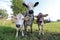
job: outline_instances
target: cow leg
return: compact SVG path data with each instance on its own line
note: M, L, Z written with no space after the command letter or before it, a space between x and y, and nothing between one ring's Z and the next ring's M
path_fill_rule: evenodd
M25 26L25 33L27 30L27 26Z
M39 35L41 35L40 28L40 24L38 24L38 31Z
M32 34L32 25L30 26L31 32Z
M27 27L27 24L24 20L24 30L25 36L27 33L27 29L26 31Z
M24 32L22 30L22 36L24 36Z
M16 39L18 36L19 28L15 29L17 30L16 33Z
M41 25L42 29L41 27L42 33L43 36L44 34L44 27L45 26Z
M24 36L23 27L24 26L20 27L20 32L22 32L22 36Z
M22 35L23 37L24 35L24 33L22 28L21 27Z
M25 32L25 36L27 33L27 26L24 26Z

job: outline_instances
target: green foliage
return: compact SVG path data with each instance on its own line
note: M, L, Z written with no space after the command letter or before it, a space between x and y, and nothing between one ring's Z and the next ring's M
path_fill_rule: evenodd
M58 19L57 22L60 22L60 19Z
M37 24L37 20L33 20L35 21L32 23Z
M5 18L7 18L8 15L6 10L2 9L0 9L0 17Z
M50 20L46 20L48 19L44 20L44 23L50 23L52 21Z
M11 8L13 9L14 15L18 14L18 12L21 12L23 15L26 10L26 7L23 6L23 0L12 0L12 4Z

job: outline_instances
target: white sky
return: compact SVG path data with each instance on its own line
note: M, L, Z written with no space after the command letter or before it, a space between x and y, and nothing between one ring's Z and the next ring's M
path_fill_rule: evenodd
M43 12L41 13L46 14L46 13L50 16L46 17L49 18L54 21L57 21L55 20L60 19L60 0L25 0L26 3L30 2L34 2L38 1L39 3L40 4L36 7L35 7L34 11L35 13L33 14L38 15L39 12ZM10 1L11 0L0 0L0 8L5 9L7 10L8 14L9 14L13 13L11 8L9 7L12 5Z
M9 7L12 5L10 1L11 0L0 0L0 9L4 9L8 11L6 12L9 14L9 18L11 13L12 14L13 13L11 8Z

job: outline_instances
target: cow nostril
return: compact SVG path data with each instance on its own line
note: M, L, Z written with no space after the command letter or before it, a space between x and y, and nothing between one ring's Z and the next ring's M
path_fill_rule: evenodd
M33 10L29 10L29 14L33 14L34 13Z
M18 19L16 18L15 18L16 20Z

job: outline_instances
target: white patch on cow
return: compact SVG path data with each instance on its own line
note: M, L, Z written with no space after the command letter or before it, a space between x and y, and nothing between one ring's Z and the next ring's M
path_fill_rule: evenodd
M35 5L31 2L29 2L28 6L28 10L33 10L35 8L33 6Z
M39 22L40 21L42 21L41 25L44 25L44 18L40 18Z
M24 17L20 12L16 17L16 24L17 24L23 25L24 19L23 21ZM21 27L22 27L22 26L21 25Z

